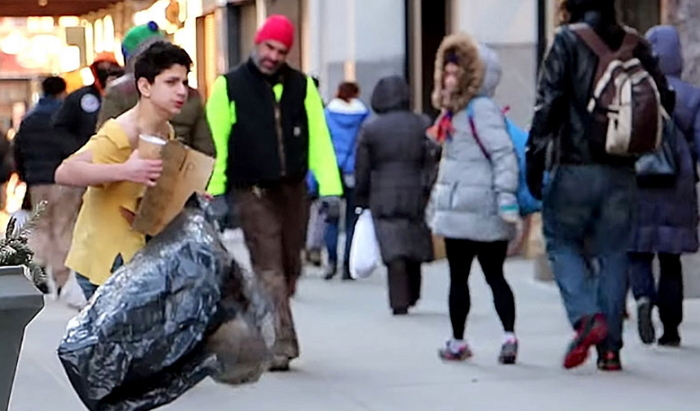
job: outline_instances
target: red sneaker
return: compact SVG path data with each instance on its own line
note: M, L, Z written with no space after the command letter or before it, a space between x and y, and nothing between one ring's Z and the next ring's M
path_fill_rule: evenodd
M586 317L582 320L577 332L577 336L573 340L569 346L563 364L564 368L569 369L577 367L585 362L589 353L590 347L600 343L607 337L607 324L601 313L591 317Z

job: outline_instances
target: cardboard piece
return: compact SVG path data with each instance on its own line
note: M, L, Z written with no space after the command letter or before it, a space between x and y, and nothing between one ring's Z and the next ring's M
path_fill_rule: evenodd
M215 160L204 154L189 148L180 142L172 140L163 147L161 154L163 162L163 172L155 187L150 187L146 190L138 208L132 227L135 230L147 235L154 236L161 232L182 210L187 200L196 192L204 192L213 171Z

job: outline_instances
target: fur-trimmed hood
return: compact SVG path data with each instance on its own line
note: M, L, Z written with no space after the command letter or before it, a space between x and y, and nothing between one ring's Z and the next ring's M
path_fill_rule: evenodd
M484 44L479 46L480 59L482 63L484 72L482 83L478 94L481 96L493 97L500 82L502 74L502 68L497 52Z
M473 97L479 94L482 86L484 73L483 65L479 55L479 47L476 41L470 36L464 33L459 33L445 37L438 50L435 62L434 85L432 96L433 106L437 109L446 109L456 112L465 108ZM447 56L453 54L457 58L456 63L460 66L461 70L457 92L449 96L445 95L443 88L443 74Z

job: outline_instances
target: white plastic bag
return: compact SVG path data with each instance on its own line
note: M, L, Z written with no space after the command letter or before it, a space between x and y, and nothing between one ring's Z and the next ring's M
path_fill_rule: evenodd
M381 256L378 242L376 236L372 216L370 210L365 209L359 217L355 227L351 245L349 264L350 273L353 279L369 277L372 273L381 263Z

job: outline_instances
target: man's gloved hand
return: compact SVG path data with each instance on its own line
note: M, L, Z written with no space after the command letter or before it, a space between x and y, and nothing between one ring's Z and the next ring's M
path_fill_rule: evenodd
M326 196L321 198L322 209L325 211L327 219L338 219L340 216L341 198L337 196Z

